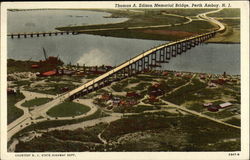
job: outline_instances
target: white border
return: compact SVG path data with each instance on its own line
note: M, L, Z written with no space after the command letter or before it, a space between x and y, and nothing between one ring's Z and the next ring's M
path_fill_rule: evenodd
M247 1L184 1L136 1L111 1L107 2L101 1L91 1L87 2L18 2L9 2L1 3L1 75L1 100L1 146L1 158L6 160L13 159L44 159L91 159L95 160L118 159L126 159L135 160L148 159L152 160L169 159L184 159L188 160L201 159L205 159L209 160L214 159L224 159L233 160L238 159L245 160L249 159L249 60L249 2ZM241 123L242 121L241 130L241 151L235 153L240 153L240 156L228 156L228 154L233 152L123 152L82 152L84 153L75 152L76 157L47 157L23 158L15 157L16 153L7 153L7 117L6 119L7 112L6 90L7 86L6 78L7 40L6 30L7 10L9 8L13 9L46 8L115 8L115 3L124 4L151 4L158 3L162 4L179 3L184 3L188 4L193 3L199 3L206 4L204 3L215 4L230 3L233 8L241 8L241 86Z

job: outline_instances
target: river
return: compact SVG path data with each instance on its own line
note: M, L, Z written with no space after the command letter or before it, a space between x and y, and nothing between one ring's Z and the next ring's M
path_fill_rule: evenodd
M7 43L7 57L19 60L26 60L32 58L32 60L40 60L44 58L43 56L42 47L44 47L47 52L48 56L59 56L66 64L71 62L73 64L100 65L104 64L109 65L118 65L145 50L166 42L162 41L149 40L131 39L98 36L83 34L78 35L67 35L47 37L39 37L14 39L8 38ZM104 18L110 15L110 13L78 10L41 10L37 11L28 11L8 12L8 33L19 32L53 31L55 27L64 26L84 25L121 22L127 20L126 18ZM162 69L166 69L180 71L185 71L211 73L221 74L225 72L229 74L240 74L240 44L216 44L212 43L198 46L175 58L171 59L170 63L164 65Z

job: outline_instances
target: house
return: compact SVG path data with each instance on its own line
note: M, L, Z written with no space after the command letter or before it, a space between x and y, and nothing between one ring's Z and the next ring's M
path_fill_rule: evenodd
M216 87L218 86L214 83L208 83L208 86L212 88L212 87Z
M211 103L204 103L203 105L204 107L208 107L214 105Z
M217 106L209 106L207 109L212 112L216 112L220 110L219 109Z
M167 76L168 74L168 72L164 71L166 72L162 72L163 77L164 76Z
M175 73L176 78L177 77L181 77L183 75L180 73Z
M206 78L207 77L203 74L201 74L200 77L200 79L205 80Z
M101 95L100 99L106 101L110 100L112 98L112 94L106 93L105 93Z
M16 94L17 93L16 89L8 88L7 89L7 94Z
M150 95L148 99L150 103L151 102L159 102L159 98L158 100L157 97L152 95Z
M224 103L223 103L219 105L220 108L224 108L228 107L232 105L232 103L228 102Z
M57 71L56 70L52 70L50 71L44 72L40 75L43 76L52 76L57 74Z
M31 68L39 68L39 65L35 64L33 64L32 66L31 64Z
M126 97L134 98L138 98L139 96L140 95L135 92L127 92Z

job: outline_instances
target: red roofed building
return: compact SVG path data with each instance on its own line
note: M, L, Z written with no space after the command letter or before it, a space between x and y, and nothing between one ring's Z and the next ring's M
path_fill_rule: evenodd
M101 99L107 101L111 99L112 98L112 94L107 93L103 93L105 94L102 94Z
M30 66L32 67L30 68L38 68L40 66L36 64L34 64Z
M126 97L130 97L135 98L140 97L138 96L140 95L135 92L127 92Z
M152 95L150 95L148 99L150 102L159 102L159 98L158 100L157 97Z
M53 71L48 71L41 74L43 76L52 76L57 74L57 71L55 70L51 70Z

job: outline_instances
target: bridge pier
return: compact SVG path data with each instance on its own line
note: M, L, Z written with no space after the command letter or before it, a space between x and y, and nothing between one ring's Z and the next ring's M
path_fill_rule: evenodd
M30 37L33 37L33 34L30 34Z
M171 54L172 50L171 52L172 47L170 45L168 48L167 46L165 51L166 55L166 60L170 60L171 56Z
M187 46L186 48L187 43L186 42L182 42L182 52L186 52L187 50Z
M197 37L195 40L195 45L198 45L199 43L199 39Z
M147 69L149 69L149 56L146 56L144 59L144 70Z
M37 37L39 37L39 33L38 32Z
M164 49L161 49L160 52L160 60L158 61L162 62L166 62L164 61L164 57L165 53L164 55Z
M172 57L176 57L176 45L172 45L171 48L172 46Z
M153 53L152 54L151 61L151 65L156 65L156 51Z
M191 43L191 47L195 47L195 42L192 38Z
M177 43L177 54L181 54L182 52L181 53L182 49L181 47L182 47L180 43Z
M14 35L12 33L11 36L12 40L14 37Z
M17 37L20 38L20 34L18 34Z

